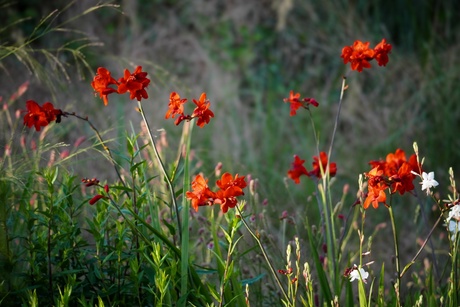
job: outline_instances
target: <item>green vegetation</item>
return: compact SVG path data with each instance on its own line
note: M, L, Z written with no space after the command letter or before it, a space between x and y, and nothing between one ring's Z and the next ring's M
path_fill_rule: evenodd
M459 201L453 173L459 174L460 155L456 148L460 111L455 102L460 101L459 76L459 4L455 1L330 1L314 3L290 0L241 2L140 0L92 4L81 0L58 5L25 0L0 2L0 62L1 74L0 147L0 306L265 306L269 305L302 306L459 306L458 236L454 236L458 216L449 216ZM420 178L415 176L413 192L387 195L387 207L363 209L368 180L357 181L360 175L371 170L368 161L383 159L400 147L410 156L417 141L424 172L434 171L439 184L429 195L420 190ZM115 79L139 65L149 74L148 98L136 104L124 95L110 95L107 107L90 85L98 67L108 67ZM194 190L194 177L201 172L214 192L221 188L217 182L225 172L246 177L245 195L238 195L238 205L224 214L218 206L201 206L196 212L186 193ZM348 69L339 54L356 40L369 41L374 47L384 36L393 47L388 65L381 67L372 61L372 68L359 73ZM187 98L186 114L202 92L206 92L215 116L204 128L194 127L196 119L176 125L164 116L172 90ZM333 139L334 146L328 160L337 163L337 175L302 177L299 186L286 176L295 154L306 160L304 166L311 172L313 157L328 150ZM62 113L61 123L45 124L40 131L23 126L27 100L50 101ZM289 103L282 102L291 91L318 100L319 108L299 109L297 116L289 117ZM355 283L347 278L358 272L370 274L366 284L358 273ZM347 89L340 87L345 74Z

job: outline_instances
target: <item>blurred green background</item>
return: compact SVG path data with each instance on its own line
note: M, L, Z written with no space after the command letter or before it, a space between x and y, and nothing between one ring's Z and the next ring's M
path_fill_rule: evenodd
M104 66L119 76L124 69L142 65L152 79L147 110L155 130L166 129L170 151L175 152L181 128L164 119L170 91L176 91L190 100L206 92L216 116L206 128L194 130L193 140L197 170L209 175L218 162L223 162L223 170L251 175L259 180L259 195L275 207L295 210L312 190L311 183L304 179L299 187L284 179L295 154L305 159L308 168L317 150L308 113L301 110L296 117L289 117L289 106L282 102L292 89L305 97L314 97L321 105L311 111L319 136L319 149L327 152L337 109L342 76L347 74L349 87L346 91L332 160L338 164L338 192L346 182L351 185L349 203L353 203L359 174L369 170L368 163L400 148L411 154L413 141L417 141L427 169L435 171L441 188L448 185L447 170L451 165L458 174L460 162L459 139L460 89L458 85L460 73L459 40L460 1L377 0L331 1L255 0L212 1L134 0L107 2L114 5L90 11L99 1L20 1L1 1L0 17L1 67L0 94L6 100L23 82L30 81L29 89L20 100L7 107L23 110L26 100L49 101L66 111L89 116L100 130L115 138L113 147L122 146L116 139L139 128L140 118L134 103L114 97L106 108L93 93L90 82L98 66ZM357 39L376 44L384 37L394 46L387 67L374 67L361 73L351 72L340 58L342 46L350 45ZM93 152L68 167L79 177L116 177L109 165L101 165ZM73 120L64 119L56 133L59 141L73 142L81 135L91 136L89 128ZM11 134L3 129L1 147ZM51 18L40 24L40 20L57 9ZM22 46L13 53L7 46ZM17 134L30 134L18 128Z

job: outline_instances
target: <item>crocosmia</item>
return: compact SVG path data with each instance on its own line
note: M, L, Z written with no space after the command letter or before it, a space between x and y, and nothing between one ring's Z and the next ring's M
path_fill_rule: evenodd
M372 170L364 174L368 180L368 192L365 200L363 206L366 210L371 204L376 209L380 203L387 205L386 200L386 192L393 194L397 192L401 195L414 190L414 186L413 181L418 173L422 170L421 165L417 162L417 158L415 154L411 155L407 160L405 152L401 149L397 149L394 153L390 153L387 155L385 160L371 161L370 163Z
M357 40L351 46L347 46L343 47L341 57L343 58L344 64L351 63L351 70L357 70L358 72L362 72L364 68L370 68L371 66L370 62L375 59L379 66L386 66L389 60L388 55L391 51L392 47L390 44L386 43L386 39L381 39L383 40L372 49L369 47L370 43Z
M59 109L55 109L52 103L46 102L41 106L33 100L28 100L26 103L26 113L24 116L24 125L30 128L30 127L35 126L36 131L40 131L42 126L43 128L53 121L56 121L58 124L61 120L61 116L66 116L64 112Z

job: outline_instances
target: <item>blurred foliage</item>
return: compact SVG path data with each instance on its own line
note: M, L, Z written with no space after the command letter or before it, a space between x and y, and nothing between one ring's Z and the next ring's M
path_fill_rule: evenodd
M196 152L204 161L204 172L210 172L218 161L227 162L227 167L259 177L267 193L280 186L294 154L300 154L309 164L316 147L310 127L306 126L305 113L291 119L282 100L292 89L306 96L316 97L320 104L313 114L320 136L320 150L327 148L336 110L341 76L347 72L339 56L341 47L359 39L376 43L384 36L394 47L390 62L386 68L349 76L350 89L345 95L345 101L334 158L339 163L339 173L345 181L355 184L357 174L367 170L367 161L380 158L399 147L409 152L413 141L418 141L422 155L427 157L428 167L436 167L444 174L450 165L460 165L460 153L446 148L439 153L439 147L456 147L459 115L454 105L460 98L454 81L459 74L457 62L460 5L458 1L337 0L320 2L283 0L245 1L210 1L139 0L135 1L112 1L120 8L103 10L72 23L72 27L88 35L92 41L101 41L105 46L85 49L85 59L94 70L98 66L113 65L121 72L122 66L114 64L114 58L123 63L150 65L153 77L159 71L158 66L168 73L151 86L152 95L164 101L169 91L177 89L179 79L184 90L197 97L200 91L208 92L220 121L212 129L220 134L205 130L196 136L196 143L210 145L213 150ZM15 2L3 1L0 16L9 26L1 32L3 42L17 43L33 31L39 20L57 8L61 10L70 4L23 0ZM55 46L73 40L75 32L41 37L31 44L36 48ZM99 2L89 0L72 2L68 9L51 21L53 25ZM276 194L267 196L277 202L282 201ZM161 119L163 105L156 116ZM88 112L99 114L89 106ZM402 121L405 125L393 125ZM83 74L90 78L88 71Z

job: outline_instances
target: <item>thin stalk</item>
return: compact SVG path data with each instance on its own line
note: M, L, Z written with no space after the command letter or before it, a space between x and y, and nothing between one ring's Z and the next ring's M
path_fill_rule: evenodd
M52 273L51 254L51 229L52 215L51 213L49 218L48 225L47 244L48 269L49 277L49 292L51 297L54 297L53 292L53 278Z
M224 295L225 285L227 277L228 272L229 264L231 260L231 252L233 248L233 243L234 229L232 225L231 239L229 243L228 251L223 275L223 279L220 286L220 298L219 307L223 307L224 299Z
M173 205L175 212L179 230L182 230L177 202L176 200L174 188L165 167L163 162L157 149L157 147L152 135L151 132L150 126L145 116L142 105L141 101L138 101L139 112L141 113L143 120L146 125L147 131L157 160L164 177L167 183L168 188L170 192ZM182 231L179 231L180 239L182 242Z
M78 115L74 112L72 113L64 112L65 116L73 116L79 119L86 121L89 125L91 129L95 132L97 138L106 152L108 153L109 159L113 166L116 172L119 179L125 188L127 186L122 178L115 161L109 148L105 144L105 142L100 134L98 130L87 117L83 117ZM129 194L125 190L125 194L130 198Z
M328 153L328 163L326 171L328 171L329 167L329 163L331 156L332 151L336 133L340 116L343 99L344 92L346 88L346 78L347 77L343 76L340 96L339 101L338 108L335 120L334 127L331 139L331 141Z
M430 241L431 236L434 230L442 219L443 215L441 214L435 223L427 236L427 237L416 254L413 258L409 263L409 264L405 266L403 270L400 274L400 277L404 277L403 276L408 269L409 269L411 265L415 263L415 261L418 257L426 245L428 241Z
M284 297L290 305L290 301L288 296L284 289L278 276L261 242L257 235L253 232L243 217L242 213L238 206L235 206L236 209L241 218L241 220L251 235L256 241L259 246L264 257L269 267L272 274L275 278L275 280L277 283Z
M393 237L395 248L395 256L396 276L395 293L396 291L397 306L401 306L400 301L400 278L401 280L400 272L400 268L399 249L398 240L396 227L392 206L388 206L390 216L393 233Z
M323 164L319 163L323 177L323 191L324 195L323 200L323 206L325 218L327 233L327 240L328 255L332 264L332 268L334 280L334 286L336 293L339 287L338 282L337 265L337 261L335 261L336 253L335 249L336 240L336 236L334 223L332 214L333 214L332 202L330 192L329 185L330 181L329 174L330 164L332 151L336 134L341 111L343 100L344 92L346 88L346 78L347 77L343 76L337 112L332 133L330 146L328 152L328 156L327 165L325 170L322 169L322 165ZM318 155L319 158L319 152Z

